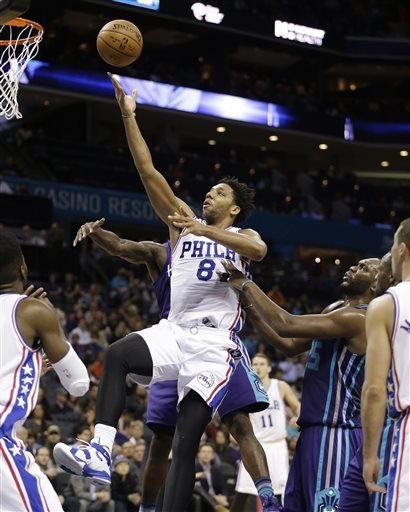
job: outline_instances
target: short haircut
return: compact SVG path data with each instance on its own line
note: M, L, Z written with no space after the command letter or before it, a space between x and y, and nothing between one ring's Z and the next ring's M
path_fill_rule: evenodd
M235 222L240 223L246 220L250 215L255 207L254 202L255 193L254 189L250 187L245 183L241 182L235 177L224 177L217 183L225 184L231 187L233 191L234 200L236 205L240 207L240 211L235 220Z
M0 227L0 284L4 284L11 283L17 280L19 275L19 270L23 262L23 254L18 240L15 234L8 230Z
M400 224L398 236L398 242L401 243L405 243L405 244L410 251L410 218L406 218L408 219L403 220Z
M271 363L268 356L265 354L261 352L259 352L255 354L252 358L252 360L256 357L262 358L266 360L269 366L270 364L271 366Z
M203 442L199 445L198 452L204 447L210 447L213 451L215 454L215 448L214 444L213 444L209 442Z

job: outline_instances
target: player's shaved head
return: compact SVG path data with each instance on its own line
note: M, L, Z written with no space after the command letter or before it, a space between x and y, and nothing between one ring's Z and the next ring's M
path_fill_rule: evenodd
M380 259L376 258L367 258L359 261L357 265L352 266L345 274L341 286L342 291L348 296L357 296L367 292L375 285L375 281L378 269L380 265Z
M376 283L375 296L377 297L381 295L391 286L393 281L392 270L392 257L390 251L383 256L380 262L376 278Z
M8 284L17 280L19 276L19 272L24 260L20 244L15 234L4 228L0 228L0 285Z

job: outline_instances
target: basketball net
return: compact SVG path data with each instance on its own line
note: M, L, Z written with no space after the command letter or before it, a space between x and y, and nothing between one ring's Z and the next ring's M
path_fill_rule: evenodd
M37 55L43 35L43 28L38 23L20 18L16 18L0 26L0 116L4 116L8 121L14 117L18 119L23 118L19 110L18 97L18 92L20 79L30 61Z

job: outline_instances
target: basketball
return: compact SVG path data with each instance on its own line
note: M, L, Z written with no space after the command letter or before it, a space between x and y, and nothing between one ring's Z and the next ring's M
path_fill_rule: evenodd
M102 27L97 37L97 50L101 58L107 63L116 67L123 67L131 64L140 56L143 45L143 39L140 31L136 25L126 20L112 20Z

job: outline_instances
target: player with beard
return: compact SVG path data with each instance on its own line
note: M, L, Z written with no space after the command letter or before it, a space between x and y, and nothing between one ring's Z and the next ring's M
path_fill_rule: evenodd
M375 295L375 282L380 260L373 258L362 260L346 272L341 285L344 296L344 300L327 307L321 315L292 315L270 300L255 283L248 279L229 262L223 263L230 276L228 282L242 293L243 301L248 304L247 311L252 313L256 326L265 335L265 340L290 356L310 350L305 372L300 416L298 421L301 431L286 486L284 503L286 512L319 512L323 510L335 511L338 505L340 489L349 464L362 442L360 415L360 398L364 375L364 357L366 350L365 319L367 306Z
M343 483L341 490L338 512L382 512L386 510L386 492L374 492L370 496L367 490L362 476L363 468L363 445L361 445L357 453L350 464ZM378 454L380 461L380 470L377 485L387 490L390 457L394 428L394 422L387 416L385 421ZM382 258L376 280L376 285L375 296L378 297L384 294L389 287L397 284L392 275L392 262L391 253L388 253Z

